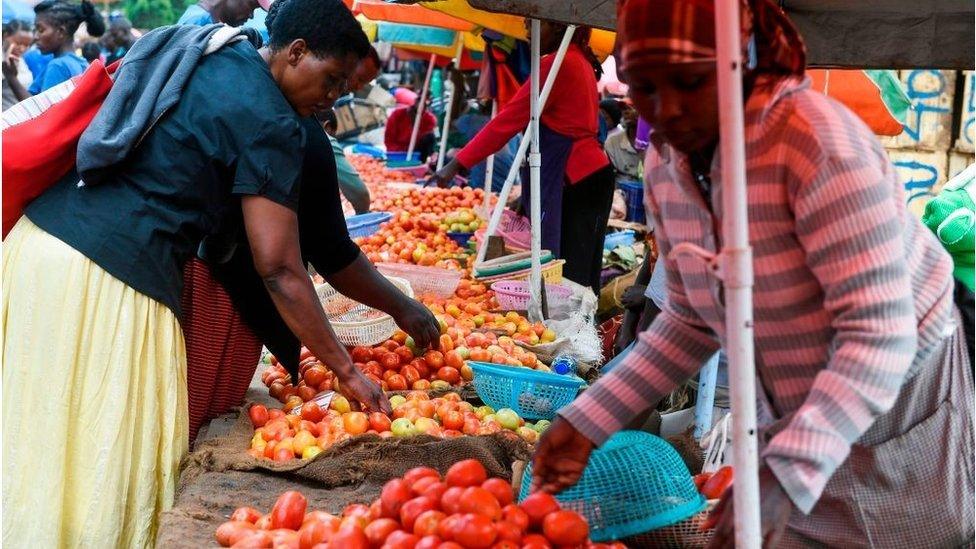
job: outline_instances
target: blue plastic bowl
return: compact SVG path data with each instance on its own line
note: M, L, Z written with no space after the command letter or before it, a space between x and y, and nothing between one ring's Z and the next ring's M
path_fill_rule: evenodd
M708 503L696 488L689 470L676 450L668 443L659 437L639 431L621 431L614 435L600 447L594 450L579 482L556 496L562 507L576 511L585 517L589 523L591 540L601 542L631 537L680 522L702 511ZM519 502L528 497L532 476L531 462L525 469L519 496Z
M349 236L353 238L369 236L377 232L381 225L392 218L392 214L387 212L370 212L353 216L346 218L346 223Z
M481 400L495 409L510 408L526 419L552 419L558 410L572 402L586 382L577 377L537 371L532 369L474 361L467 361L474 373L473 385Z

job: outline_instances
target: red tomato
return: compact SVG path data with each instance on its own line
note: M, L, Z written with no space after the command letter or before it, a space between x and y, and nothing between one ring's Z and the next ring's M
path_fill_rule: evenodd
M298 530L301 526L304 520L307 502L306 498L300 493L296 491L287 491L278 498L271 511L271 528L276 529L285 528L293 530Z
M264 549L269 547L273 547L273 537L271 532L260 530L256 530L236 543L231 547L234 549Z
M400 528L398 521L388 518L379 518L369 523L364 530L364 532L369 542L370 546L375 547L381 547L389 535Z
M491 547L497 536L497 532L490 519L483 515L468 514L462 516L454 534L454 540L464 546L471 549L483 549Z
M390 431L391 422L390 418L385 414L381 412L374 412L369 414L369 424L370 428L379 432Z
M466 549L458 543L451 541L446 541L441 543L438 547L438 549Z
M230 517L230 521L241 521L255 523L261 518L261 513L252 507L240 507L233 512Z
M300 414L303 420L306 420L315 423L319 422L325 417L325 413L317 403L313 401L307 401L302 405Z
M373 358L373 352L371 348L363 346L356 346L351 350L350 354L353 362L358 362L365 363L371 361Z
M430 483L429 485L424 491L419 494L423 496L428 497L436 502L440 502L443 495L447 489L447 485L440 481Z
M244 521L237 521L233 520L221 524L217 529L215 535L217 542L223 547L229 547L235 544L239 541L247 537L257 530L254 524Z
M424 357L423 357L427 365L435 371L440 368L444 365L444 360L443 355L440 351L430 350L425 353Z
M418 542L414 549L438 549L442 543L441 538L436 535L429 535L421 538Z
M268 410L269 420L281 418L285 416L284 410L273 408Z
M370 508L364 504L354 503L348 505L343 509L342 516L344 518L364 518L368 519L370 515Z
M464 489L463 487L449 487L442 495L440 501L440 505L443 510L449 514L460 513L460 505L461 499Z
M412 532L416 518L425 511L436 509L436 502L424 496L420 496L412 499L404 503L400 510L400 522L404 529Z
M394 353L386 353L380 358L379 362L382 367L387 370L395 370L399 368L400 364L400 360L399 356Z
M700 492L705 483L712 475L712 473L701 473L694 475L693 480L697 490Z
M439 348L441 352L446 353L453 351L454 346L453 341L450 336L446 334L442 334L439 339Z
M474 486L465 489L461 496L460 509L462 513L480 514L487 517L493 521L498 520L502 517L502 509L494 495L489 491L483 488Z
M330 540L334 533L334 531L330 525L324 522L316 520L312 520L306 522L300 529L298 533L300 549L310 549L316 545Z
M458 514L449 514L439 523L438 529L438 533L441 538L446 541L453 540L456 532L460 524L462 515Z
M402 375L398 374L394 374L389 377L386 381L389 387L389 389L393 391L406 390L408 386L406 380Z
M420 537L432 535L437 535L439 524L447 515L440 511L434 509L422 512L416 519L413 526L413 533Z
M426 379L430 377L430 367L424 358L416 358L410 362L410 366L416 368L419 374L422 379Z
M462 430L464 423L464 417L459 411L449 411L440 417L442 425L445 429Z
M411 485L415 483L422 478L427 477L431 477L440 480L442 475L434 468L421 466L410 469L402 477L404 481Z
M389 351L393 351L400 346L399 342L392 339L385 341L382 345L382 347Z
M448 366L444 366L437 370L436 378L447 382L453 385L460 383L461 378L460 373L457 369Z
M543 536L538 534L530 534L522 538L521 545L521 549L551 549L552 547L551 543Z
M412 493L416 495L423 495L423 492L429 487L434 484L440 483L439 479L435 477L426 476L428 477L421 477L416 481L412 483L411 488ZM435 501L439 501L438 497Z
M295 459L295 455L293 449L285 447L280 448L275 448L273 454L273 460L281 462L290 460Z
M397 530L388 535L386 542L382 545L383 549L414 549L420 538L413 534L401 530Z
M270 523L271 525L271 517L270 513L259 518L255 525L259 530L268 530L271 528Z
M543 522L543 532L548 539L553 543L557 545L569 545L573 546L584 543L588 537L589 531L588 526L584 518L575 512L567 510L561 510L550 513L546 516Z
M411 493L407 482L401 479L394 479L389 481L383 486L380 497L382 516L390 518L398 518L402 505L411 499Z
M513 503L505 506L503 509L503 520L516 526L523 532L527 530L530 524L529 516L517 505Z
M464 363L464 361L458 353L457 351L452 350L445 353L444 358L446 366L454 368L460 370Z
M309 401L313 399L317 393L317 387L306 386L298 387L297 394L301 399L303 401Z
M344 430L351 435L358 435L366 432L369 428L369 423L368 416L362 412L348 412L342 416Z
M327 379L327 370L322 366L318 365L314 365L307 370L303 376L306 385L316 387Z
M536 492L529 495L519 506L529 516L530 525L535 526L541 525L547 514L560 510L558 502L552 495L544 492Z
M512 523L504 521L495 523L496 529L498 533L498 540L504 540L518 542L521 540L523 532L520 527Z
M468 459L456 463L450 467L444 478L448 486L459 486L463 487L474 486L478 486L484 482L487 478L487 473L483 465L478 461L474 459Z
M732 466L723 466L705 482L701 489L701 493L708 499L715 499L720 498L725 491L733 484L733 470Z
M266 406L255 404L250 407L248 411L251 422L254 427L257 428L263 427L269 420L269 412Z
M500 478L489 478L480 486L492 493L501 506L506 506L514 501L514 496L512 487L510 483Z
M344 549L369 549L370 545L363 529L353 526L344 526L336 533L332 537L329 543L329 547L340 547Z
M407 364L414 359L414 354L407 346L401 346L396 348L394 352L399 358L401 364Z
M421 380L419 372L415 367L407 365L400 368L400 374L403 375L408 385L411 387L417 382Z
M301 349L299 360L300 362L305 360L314 356L310 350L306 347L304 345Z
M318 510L307 513L304 519L303 526L313 521L322 522L329 526L332 531L337 531L340 524L341 519L329 513Z

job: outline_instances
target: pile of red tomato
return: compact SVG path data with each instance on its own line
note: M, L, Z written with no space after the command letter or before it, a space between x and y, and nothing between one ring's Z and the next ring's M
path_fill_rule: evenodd
M296 491L284 492L267 515L251 507L242 507L234 511L229 520L216 529L216 538L222 547L249 548L318 549L489 549L542 549L554 547L581 548L623 547L622 544L595 544L589 541L589 528L584 518L574 511L564 510L551 495L539 492L531 495L520 503L515 503L513 489L506 480L488 477L485 468L477 460L466 460L454 464L443 477L434 469L426 467L411 469L401 478L391 480L384 485L379 498L369 505L351 504L338 516L321 511L308 511L306 498Z
M372 235L355 239L364 254L372 263L408 263L418 265L460 270L467 268L469 259L455 241L451 240L440 227L436 216L399 212Z
M536 442L542 430L549 426L548 420L529 425L513 410L505 408L497 411L488 406L475 407L453 392L433 399L424 391L412 391L406 397L398 395L392 396L393 416L378 412L367 413L352 410L349 401L341 395L334 395L326 410L315 401L309 400L295 408L269 409L262 405L252 405L247 412L255 429L248 452L252 457L286 461L297 458L310 459L332 445L358 435L370 433L385 437L403 438L423 434L443 438L508 432L530 443Z

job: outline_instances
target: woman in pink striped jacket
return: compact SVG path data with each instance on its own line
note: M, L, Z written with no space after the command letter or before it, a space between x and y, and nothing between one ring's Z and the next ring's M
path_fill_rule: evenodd
M973 430L973 379L952 296L952 263L935 238L906 210L902 187L882 147L864 124L843 106L811 90L804 76L805 50L796 30L772 0L743 0L744 86L749 223L755 270L754 305L756 364L760 392L775 422L760 427L763 533L767 546L954 547L972 542L974 529ZM536 490L558 491L576 482L592 449L691 376L726 338L722 286L696 258L667 256L677 244L687 242L712 251L720 250L721 196L713 1L709 0L624 0L617 27L622 69L637 109L654 126L656 142L646 156L647 200L667 274L668 302L627 359L563 410L541 442L534 461ZM733 546L730 499L720 504L714 546Z

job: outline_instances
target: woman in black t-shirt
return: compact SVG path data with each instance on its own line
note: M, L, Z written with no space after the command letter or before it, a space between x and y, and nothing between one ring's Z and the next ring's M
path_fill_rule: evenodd
M300 119L333 102L370 46L356 21L339 0L291 0L281 3L276 39L260 52L247 42L232 43L201 59L181 91L180 99L101 183L78 186L78 175L69 175L32 203L4 242L2 310L0 314L3 368L3 542L12 546L53 547L151 547L156 534L158 513L172 505L180 461L187 449L187 400L184 338L178 319L182 264L196 252L201 239L236 214L242 218L254 264L276 308L291 331L338 375L344 393L371 409L390 411L382 391L355 368L330 328L303 264L299 241L298 196L307 135ZM416 307L405 314L423 334L433 329ZM125 90L126 64L138 57L141 40L134 45L114 85Z

